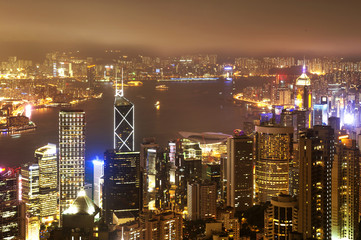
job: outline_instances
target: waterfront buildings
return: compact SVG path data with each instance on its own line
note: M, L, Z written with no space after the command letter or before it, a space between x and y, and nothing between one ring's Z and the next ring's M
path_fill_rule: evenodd
M334 130L329 126L315 126L311 129L308 129L300 134L299 147L299 159L300 163L299 176L299 222L298 229L304 236L304 238L326 239L331 239L331 173L332 163L334 160Z
M77 194L84 185L85 163L85 112L82 110L61 110L59 113L59 181L60 203L60 213L69 207L72 202L76 198Z
M113 214L120 215L125 212L129 212L136 215L142 206L141 202L140 171L140 156L139 152L121 152L112 150L108 150L104 156L104 181L103 202L103 206L105 214L106 223L113 223Z
M264 203L271 200L271 198L277 196L280 192L288 193L289 189L289 164L291 159L293 147L292 142L293 129L289 127L278 127L270 125L256 126L256 143L255 147L256 151L255 160L255 183L256 201L260 203Z
M280 195L272 198L271 203L268 207L265 212L265 239L270 240L282 240L280 239L286 240L291 239L290 236L292 232L297 232L298 222L298 203L296 198L289 195L281 194Z
M235 207L238 210L244 211L245 210L253 205L253 186L254 182L253 173L253 139L244 134L239 134L227 139L227 159L223 161L223 182L226 183L226 191L227 193L226 198L227 206Z

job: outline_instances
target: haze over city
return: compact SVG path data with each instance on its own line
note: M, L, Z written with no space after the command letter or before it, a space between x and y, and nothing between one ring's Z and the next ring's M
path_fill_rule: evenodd
M109 48L120 49L127 52L146 52L161 55L189 54L211 52L222 54L251 56L258 55L325 55L356 56L361 53L361 33L358 29L361 17L358 11L361 6L360 1L315 1L259 0L255 1L233 0L224 1L206 0L193 1L189 0L177 1L129 1L117 0L95 1L47 1L43 0L33 1L16 0L18 1L1 1L0 6L2 10L0 30L1 31L0 48L1 56L16 55L23 57L41 58L46 51L57 49L80 49L89 53Z

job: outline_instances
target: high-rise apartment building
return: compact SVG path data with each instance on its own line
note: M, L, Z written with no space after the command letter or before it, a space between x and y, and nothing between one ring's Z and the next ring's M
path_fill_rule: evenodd
M255 165L256 201L261 202L269 201L280 193L288 193L289 189L289 164L291 160L292 152L293 148L292 143L293 128L287 127L278 127L270 125L268 126L256 126L256 146Z
M216 217L216 210L217 191L216 184L212 182L205 182L203 183L197 182L193 183L189 183L187 189L187 198L188 214L188 218L191 220L214 218Z
M59 113L59 181L60 203L60 213L69 207L72 202L76 199L78 193L84 185L85 163L85 112L82 110L61 110Z
M352 240L356 239L358 235L359 203L359 180L360 170L359 159L360 155L359 150L356 146L356 141L346 138L342 138L338 144L336 144L336 150L334 160L332 166L332 239L347 239Z
M253 139L245 135L236 135L231 138L228 138L227 143L228 150L227 153L227 159L223 161L223 180L226 185L226 189L227 195L226 194L227 205L235 208L238 210L245 210L253 205Z
M331 175L332 163L334 160L334 130L329 126L315 126L311 129L308 129L300 134L299 147L299 162L300 166L299 173L299 220L298 231L303 234L304 238L325 239L331 239Z
M110 150L105 152L104 161L104 182L103 201L103 205L105 212L105 216L107 223L111 223L113 219L113 214L116 214L124 212L130 212L136 214L140 210L141 204L140 172L140 165L139 167L140 156L139 152L120 152L118 151Z

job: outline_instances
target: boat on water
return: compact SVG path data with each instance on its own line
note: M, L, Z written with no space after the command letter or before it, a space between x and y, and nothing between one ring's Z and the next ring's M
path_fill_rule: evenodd
M143 82L139 81L130 81L126 83L129 85L127 86L143 86Z
M168 90L169 87L165 85L158 85L154 88L156 88L156 90Z
M159 110L160 108L160 101L158 101L154 104L156 109Z

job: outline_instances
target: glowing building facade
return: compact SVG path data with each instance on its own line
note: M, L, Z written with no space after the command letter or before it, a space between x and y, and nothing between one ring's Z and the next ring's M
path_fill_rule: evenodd
M261 126L256 126L256 137L255 182L256 201L263 202L270 201L272 197L276 196L281 192L288 193L289 189L289 162L290 164L293 149L292 142L293 129L289 127Z
M338 144L336 144L336 151L334 160L332 165L332 239L346 239L353 240L357 238L359 232L358 225L358 220L359 216L358 212L359 208L359 177L360 173L359 156L359 150L356 146L356 141L346 138L342 138Z
M77 196L78 191L84 186L85 162L85 112L82 110L63 110L59 112L59 180L60 202L60 212L61 212L68 208L73 201Z
M96 159L97 160L93 160L93 199L95 204L101 208L102 208L103 203L102 202L103 188L104 178L104 163L102 160Z
M39 167L39 199L41 203L40 206L40 217L42 222L46 222L51 221L56 218L58 207L58 164L57 159L56 144L49 144L37 149L35 152L35 158Z
M18 169L4 168L0 168L0 229L0 239L22 239L25 235L25 226L21 219L25 218L25 206L21 204L22 198L22 179Z
M289 195L281 194L280 195L271 199L271 203L265 212L265 235L264 239L269 240L284 240L291 239L290 236L292 232L297 232L298 222L298 203L296 198Z
M143 202L144 208L151 210L156 210L156 208L160 206L157 202L157 189L159 189L157 172L158 174L157 166L159 162L159 145L155 143L155 139L145 139L141 145L140 169L143 174Z

